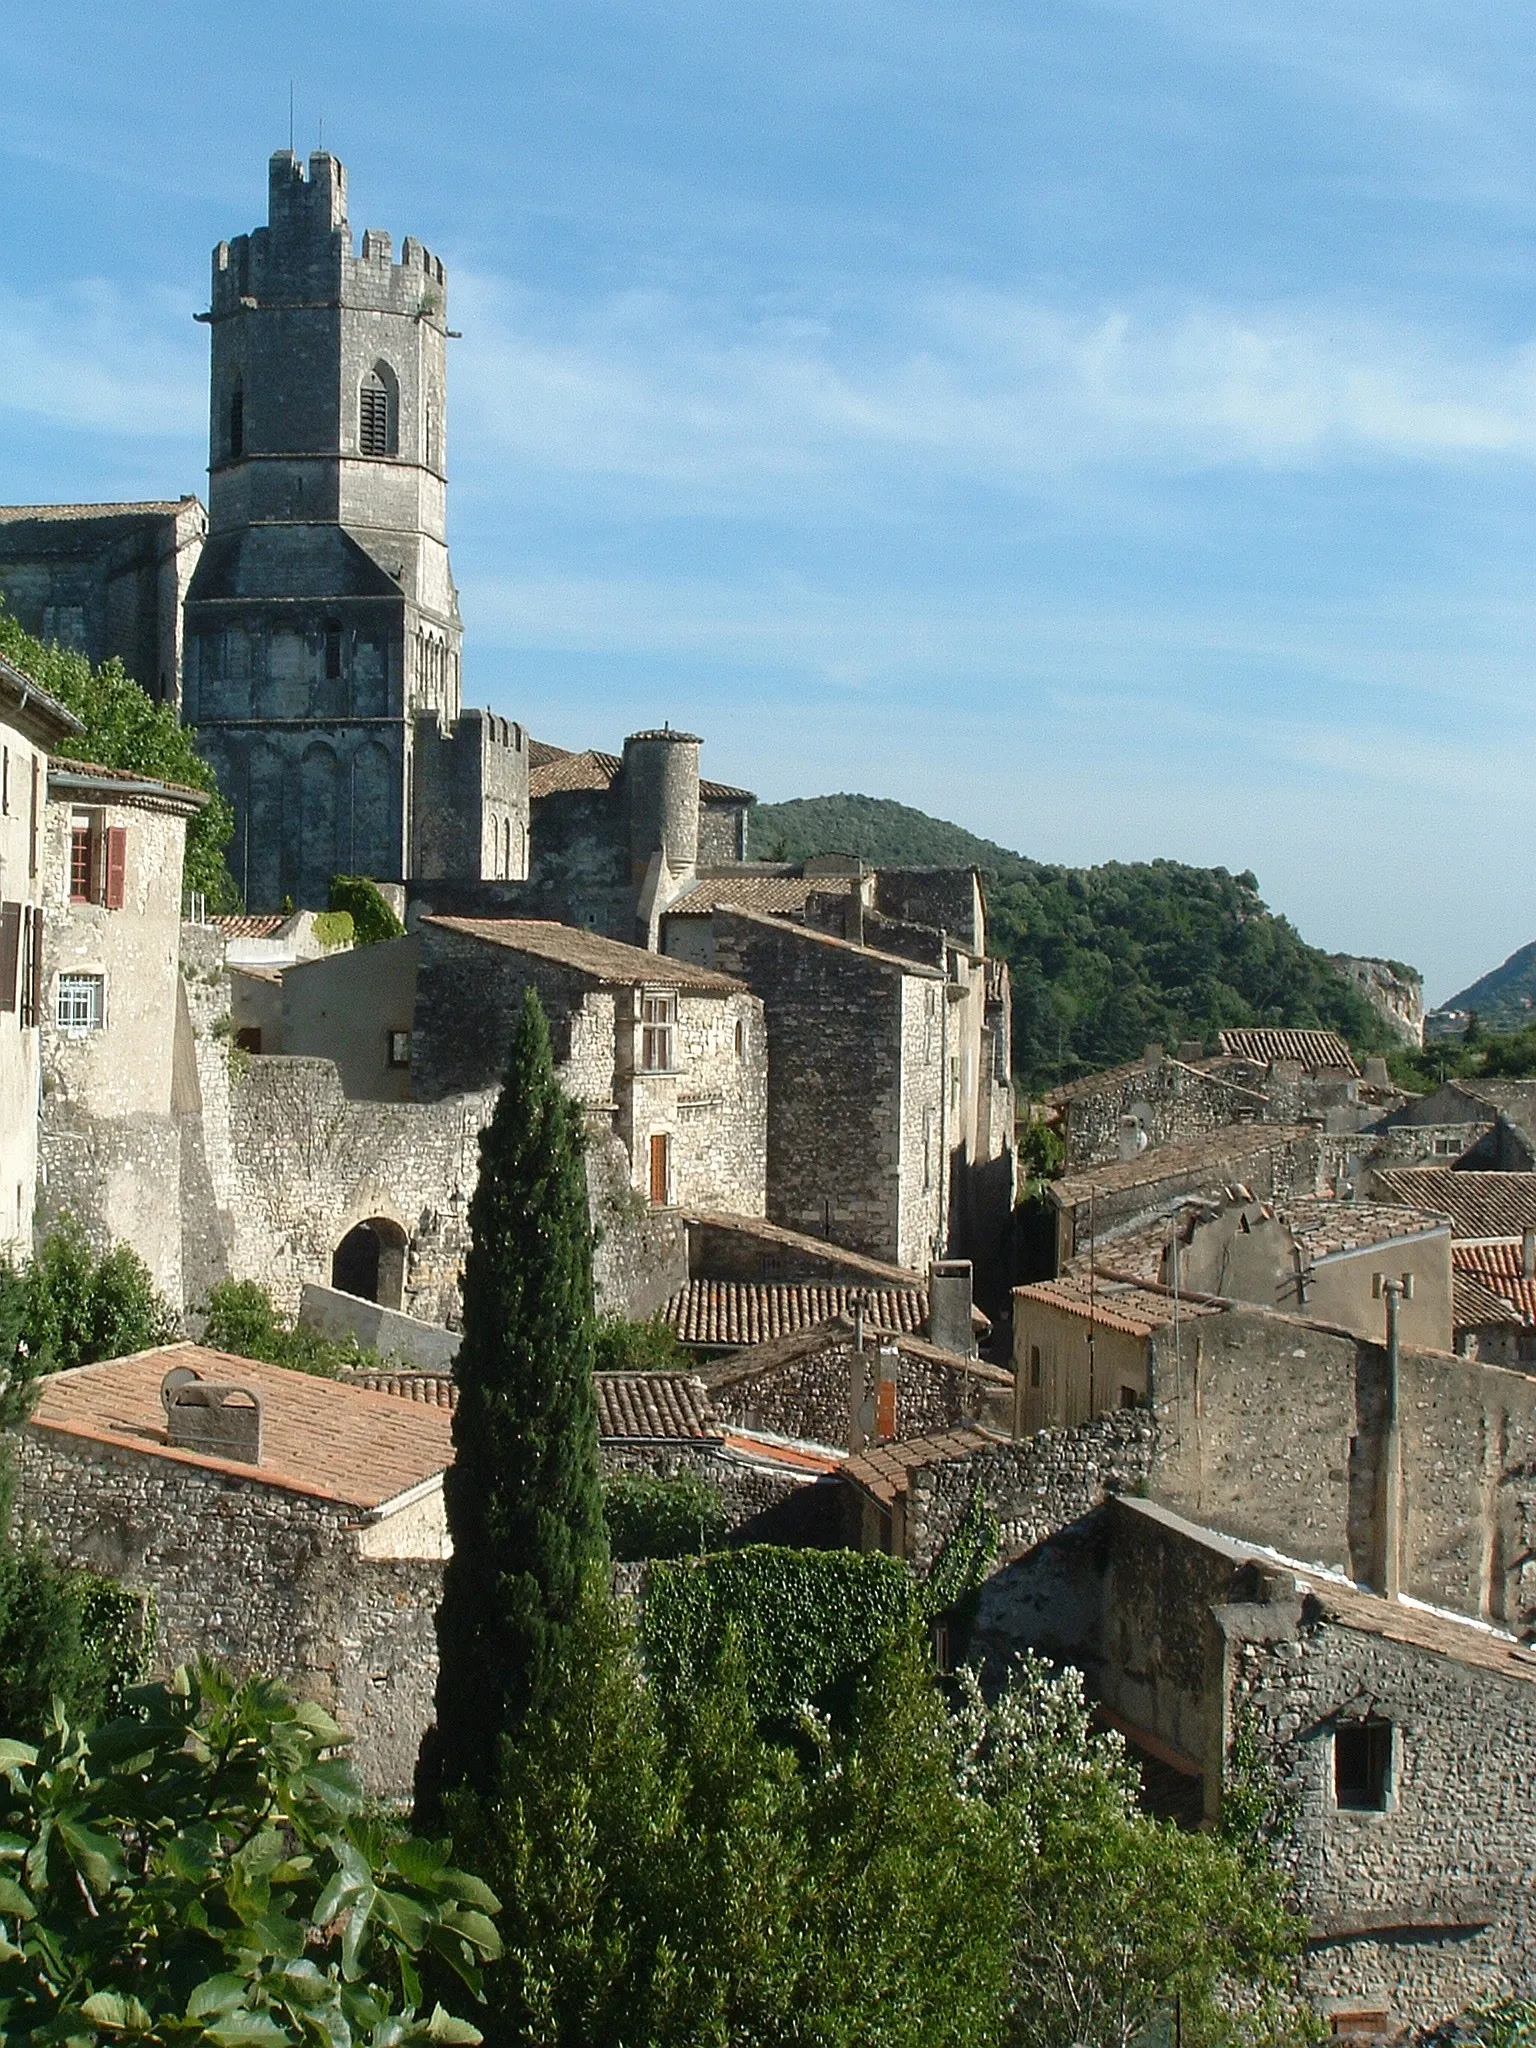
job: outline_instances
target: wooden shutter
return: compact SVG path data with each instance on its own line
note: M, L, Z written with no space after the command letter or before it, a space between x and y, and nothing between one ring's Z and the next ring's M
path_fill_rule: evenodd
M27 906L23 911L21 956L22 991L19 1021L25 1029L38 1025L40 996L43 980L43 918L40 906Z
M13 1012L17 1009L20 959L22 905L10 901L0 904L0 1011Z
M40 787L42 768L42 756L34 754L32 761L30 818L29 833L29 876L35 878L38 872L40 813Z
M124 907L125 893L126 845L127 832L125 827L111 827L104 832L105 850L103 903L107 909L120 909Z
M650 1201L652 1206L666 1207L668 1198L669 1137L664 1133L656 1133L650 1137Z
M90 868L90 880L89 901L101 905L105 896L105 835L100 817L93 813L89 822Z

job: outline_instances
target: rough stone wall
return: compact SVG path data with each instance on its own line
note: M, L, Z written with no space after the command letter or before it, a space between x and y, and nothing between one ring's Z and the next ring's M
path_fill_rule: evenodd
M842 1333L811 1350L751 1373L751 1353L740 1354L702 1370L713 1412L721 1422L841 1448L848 1447L851 1390L856 1354L851 1333ZM984 1397L1004 1376L961 1360L945 1361L898 1347L895 1363L897 1437L926 1435L970 1421L980 1412ZM884 1365L873 1345L866 1348L861 1375L861 1399L874 1394L876 1374Z
M1144 1485L1154 1465L1157 1436L1155 1420L1144 1410L1123 1410L1072 1430L1054 1430L1016 1441L1002 1439L967 1456L919 1468L912 1473L906 1521L909 1559L920 1573L929 1570L967 1508L978 1485L999 1522L1001 1554L1008 1556L1028 1551L1062 1528L1081 1520L1113 1493Z
M631 870L628 814L613 789L556 792L531 802L529 882L526 907L516 914L545 917L598 930L630 944L635 940L636 879Z
M329 1285L333 1251L354 1224L379 1217L403 1229L408 1244L403 1307L428 1322L458 1324L459 1282L467 1240L467 1205L478 1171L478 1134L494 1107L494 1092L484 1091L431 1103L349 1102L331 1061L257 1057L235 1074L230 1083L231 1271L266 1284L286 1311L296 1310L304 1281Z
M929 1235L903 1215L903 1154L908 1096L903 1086L904 969L790 925L718 911L713 921L720 969L744 981L763 1002L768 1046L767 1213L774 1221L895 1263L926 1266ZM940 1175L936 1172L929 1205L936 1218ZM942 982L918 976L920 986L934 986L942 1000Z
M527 875L529 820L527 740L521 726L486 711L465 711L451 727L440 724L435 714L425 714L416 720L414 752L414 843L410 870L416 879L465 878L521 882Z
M1260 1201L1284 1201L1287 1197L1324 1192L1354 1153L1346 1142L1311 1133L1280 1143L1258 1126L1233 1140L1232 1149L1218 1160L1157 1174L1157 1152L1146 1154L1147 1177L1130 1187L1107 1187L1095 1193L1092 1225L1101 1237L1119 1227L1153 1215L1183 1196L1209 1193L1232 1183L1244 1183ZM1076 1182L1052 1184L1058 1208L1058 1272L1085 1250L1089 1241L1089 1198Z
M883 917L946 932L950 940L979 956L985 953L985 920L980 885L974 871L964 868L923 868L909 869L881 867L876 873L874 908Z
M1536 1768L1536 1685L1329 1621L1310 1602L1235 1611L1231 1616L1231 1713L1252 1712L1261 1738L1279 1758L1297 1813L1294 1837L1281 1846L1314 1931L1306 1968L1306 1987L1323 2005L1385 2009L1394 2027L1434 2024L1478 2002L1528 1990L1536 1965L1536 1845L1529 1794ZM1340 1810L1334 1795L1332 1732L1337 1718L1368 1707L1394 1724L1394 1785L1386 1812Z
M1117 1159L1125 1120L1130 1119L1153 1147L1232 1125L1266 1120L1266 1103L1251 1091L1161 1055L1130 1074L1105 1078L1104 1086L1073 1095L1062 1109L1067 1170L1106 1163Z
M213 1655L240 1673L263 1671L280 1676L348 1722L363 1737L358 1760L369 1789L396 1794L409 1789L410 1773L398 1774L401 1760L419 1741L431 1695L425 1657L441 1583L440 1563L362 1563L349 1525L350 1509L198 1467L145 1457L118 1447L33 1429L21 1439L19 1507L23 1523L62 1561L155 1593L158 1629L154 1667L163 1674L198 1653ZM366 1696L373 1707L366 1724L350 1718Z
M9 612L31 636L84 653L95 666L115 656L153 699L176 704L180 696L182 652L182 599L202 546L207 517L195 497L139 512L102 505L83 517L46 507L30 508L27 517L0 517L0 596Z
M749 806L744 803L732 803L704 798L699 808L698 859L700 866L719 866L744 861L748 858Z

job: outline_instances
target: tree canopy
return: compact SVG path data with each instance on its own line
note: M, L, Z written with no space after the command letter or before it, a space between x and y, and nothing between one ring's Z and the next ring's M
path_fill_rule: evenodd
M70 757L188 786L208 793L209 801L188 823L183 878L185 889L203 894L212 910L238 908L238 893L223 859L233 833L233 811L219 791L212 769L196 752L192 731L179 723L172 706L154 703L115 657L95 669L84 655L28 636L0 603L0 651L81 719L85 731L66 748Z

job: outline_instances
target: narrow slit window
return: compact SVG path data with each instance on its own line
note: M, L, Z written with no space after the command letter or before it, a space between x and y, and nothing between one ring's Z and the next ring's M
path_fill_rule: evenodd
M342 673L342 628L339 621L329 620L325 624L324 647L324 671L326 680L338 680Z
M230 392L228 404L227 433L227 447L229 458L234 459L241 457L245 450L245 430L243 385L237 381Z

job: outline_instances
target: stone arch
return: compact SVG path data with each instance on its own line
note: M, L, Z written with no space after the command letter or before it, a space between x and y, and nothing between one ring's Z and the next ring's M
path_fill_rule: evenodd
M305 749L300 765L299 788L300 825L299 838L299 902L306 907L324 906L328 899L330 877L337 872L340 780L336 751L328 742L316 740Z
M406 1230L395 1220L385 1216L372 1216L353 1225L338 1242L331 1261L331 1287L399 1312L403 1306L408 1240Z
M359 749L352 762L352 850L348 863L349 869L375 878L394 879L401 871L400 853L396 843L395 808L393 797L394 764L389 749L379 740L369 740Z

